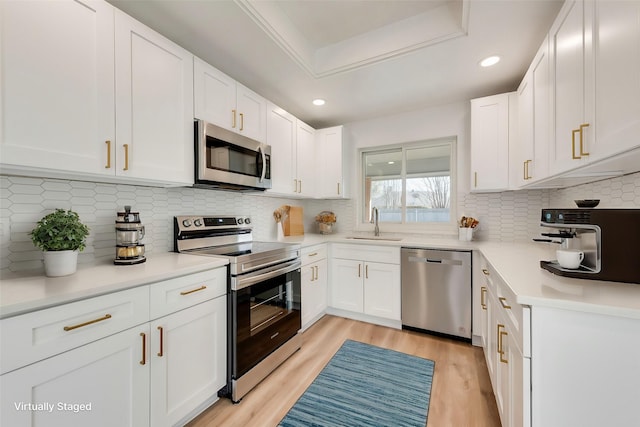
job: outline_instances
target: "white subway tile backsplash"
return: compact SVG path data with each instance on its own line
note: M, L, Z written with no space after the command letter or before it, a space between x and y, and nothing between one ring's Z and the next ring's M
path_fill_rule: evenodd
M79 263L90 263L97 259L112 259L115 254L115 223L117 212L123 211L125 205L131 205L133 211L138 211L147 231L143 241L147 253L173 251L173 216L187 214L249 215L253 219L255 240L275 239L277 234L272 212L283 204L304 206L305 233L318 233L314 218L322 210L332 210L338 217L334 232L348 233L355 229L355 200L299 200L266 196L262 194L225 192L190 188L162 188L8 176L0 176L0 217L2 221L0 232L1 270L42 270L41 252L34 247L28 235L40 218L56 208L74 209L91 230L86 249L79 255ZM473 216L481 221L473 239L503 241L529 241L540 234L539 219L541 209L547 207L575 207L574 199L601 199L600 207L640 207L640 173L560 190L533 190L480 194L458 194L458 216Z

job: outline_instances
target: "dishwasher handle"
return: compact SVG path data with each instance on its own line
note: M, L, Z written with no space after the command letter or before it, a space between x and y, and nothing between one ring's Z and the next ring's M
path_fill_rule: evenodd
M458 265L461 266L463 265L463 261L454 259L436 259L423 257L409 256L408 259L409 262L416 262L432 264Z

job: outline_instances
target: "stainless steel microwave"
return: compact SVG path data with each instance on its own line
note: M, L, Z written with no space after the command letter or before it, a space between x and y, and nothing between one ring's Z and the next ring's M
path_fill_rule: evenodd
M271 146L233 132L202 120L195 120L194 124L195 132L195 186L238 191L263 191L271 188Z

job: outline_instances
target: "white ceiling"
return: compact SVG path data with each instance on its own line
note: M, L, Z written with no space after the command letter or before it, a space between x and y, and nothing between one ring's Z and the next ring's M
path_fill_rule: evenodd
M319 128L471 99L476 97L515 90L564 0L350 0L108 0L113 4L240 82L314 127ZM498 65L487 69L477 66L480 59L498 53L503 59ZM321 107L312 106L311 100L318 97L326 99L327 104Z

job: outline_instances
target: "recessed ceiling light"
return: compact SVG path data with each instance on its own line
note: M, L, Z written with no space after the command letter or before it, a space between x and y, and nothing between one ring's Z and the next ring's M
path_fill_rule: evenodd
M312 103L317 106L321 106L325 104L325 100L323 99L318 98L313 100Z
M388 161L388 165L389 163L390 165L396 163L393 161Z
M498 56L491 56L484 59L480 62L480 66L484 67L488 67L492 66L496 64L500 61L501 58Z

